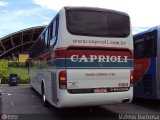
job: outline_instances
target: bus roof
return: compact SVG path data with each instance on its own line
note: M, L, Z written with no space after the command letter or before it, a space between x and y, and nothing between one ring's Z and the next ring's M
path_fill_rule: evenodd
M160 25L158 26L157 26L150 28L149 29L136 34L133 36L135 37L148 33L152 32L156 30L160 30Z
M102 11L106 11L114 13L121 14L128 16L129 16L128 13L124 12L111 9L104 8L94 7L79 7L69 6L65 6L64 9L68 10L72 9L70 10L93 10Z

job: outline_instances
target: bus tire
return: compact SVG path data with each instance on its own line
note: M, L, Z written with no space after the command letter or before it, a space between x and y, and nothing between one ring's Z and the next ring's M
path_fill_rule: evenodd
M46 99L45 88L43 82L42 84L42 89L41 87L42 93L42 100L45 107L48 107L49 105L48 101Z
M31 84L30 74L29 76L29 84L31 89L34 90L34 89Z

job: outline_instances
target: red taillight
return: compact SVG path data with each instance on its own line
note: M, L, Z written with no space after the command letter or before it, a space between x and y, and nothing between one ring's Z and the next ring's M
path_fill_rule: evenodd
M130 86L134 86L133 85L134 76L133 78L134 73L134 70L130 70Z
M66 70L62 70L64 71L60 71L59 76L59 88L62 89L66 89L67 87L67 79Z

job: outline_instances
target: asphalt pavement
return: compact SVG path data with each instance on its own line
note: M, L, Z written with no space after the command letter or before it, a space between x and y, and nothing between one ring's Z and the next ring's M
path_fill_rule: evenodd
M106 118L109 119L113 120L118 119L118 114L111 111L105 109L101 107L85 107L71 108L67 108L59 109L52 106L46 107L45 108L42 102L41 97L37 92L36 92L32 89L31 89L29 85L22 85L10 87L7 85L0 87L3 93L2 98L3 109L2 110L2 115L6 115L10 117L10 118L14 118L20 120L66 120L91 120L106 120Z
M29 85L20 85L11 87L7 85L0 86L0 90L2 91L2 97L0 100L0 112L4 118L7 117L11 119L26 120L112 120L127 119L125 115L131 115L132 119L134 118L133 117L138 119L138 115L144 114L151 115L156 115L160 118L160 109L159 104L160 106L160 101L150 100L135 99L132 103L128 104L121 104L105 105L98 107L87 107L69 108L59 109L52 106L46 107L44 107L42 102L41 97L38 93L31 89Z

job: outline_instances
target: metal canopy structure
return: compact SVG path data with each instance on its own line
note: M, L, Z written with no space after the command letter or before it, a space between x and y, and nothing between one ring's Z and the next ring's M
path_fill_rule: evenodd
M0 38L0 59L5 59L12 56L13 54L17 56L20 53L28 53L32 45L40 34L44 29L47 26L36 26L38 27L33 27L19 31L8 35L2 38Z

